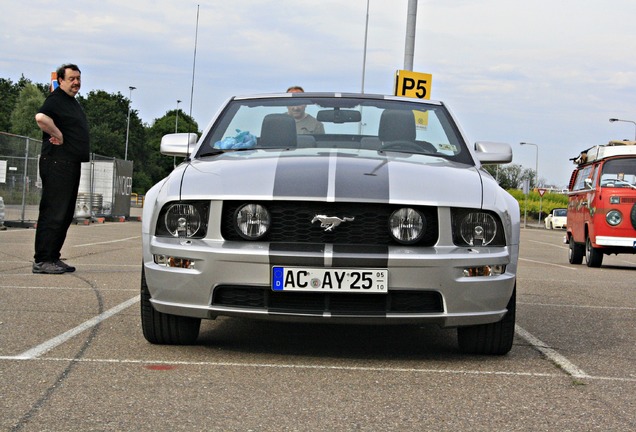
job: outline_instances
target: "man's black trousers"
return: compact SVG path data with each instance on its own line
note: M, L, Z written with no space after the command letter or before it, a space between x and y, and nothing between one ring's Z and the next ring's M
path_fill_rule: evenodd
M36 228L34 262L54 262L60 259L60 252L65 241L68 229L73 220L76 204L81 173L81 162L76 162L42 156L39 163L43 189L39 209L39 215Z

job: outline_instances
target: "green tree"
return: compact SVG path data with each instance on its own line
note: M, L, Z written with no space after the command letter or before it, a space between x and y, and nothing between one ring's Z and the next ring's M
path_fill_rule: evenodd
M126 134L129 104L131 102L120 93L110 94L102 90L92 91L85 97L79 96L78 99L87 115L91 140L91 151L97 154L124 159L125 153ZM130 114L130 123L129 150L140 144L143 140L143 127L136 111L132 110ZM133 157L127 158L134 161Z
M77 98L86 113L89 125L91 142L91 151L98 155L123 159L133 160L133 192L144 193L154 184L169 174L181 159L160 155L160 144L162 136L175 132L175 125L179 132L195 132L200 134L197 123L181 110L171 110L148 126L142 122L136 110L130 110L130 122L128 118L131 101L120 93L111 94L101 90L96 90ZM39 129L34 133L27 129L29 123L36 127L33 117L50 91L49 84L35 84L23 76L16 84L9 79L0 78L0 131L4 131L39 137ZM126 156L126 132L129 125L128 150ZM4 147L3 140L0 140L0 147ZM41 96L37 97L38 91Z
M45 97L41 90L35 84L29 83L24 86L20 92L10 117L11 125L10 132L19 135L26 136L38 139L42 134L34 119L35 115L43 104Z
M0 78L0 101L3 101L0 104L0 131L9 132L11 129L11 115L20 92L20 89L18 85L13 83L10 79Z
M160 146L161 140L164 135L175 133L175 129L180 133L184 133L188 132L199 133L198 128L198 124L188 115L180 110L170 110L163 116L155 120L147 132L148 153L151 168L148 172L153 184L165 177L173 170L174 166L182 161L182 158L174 158L160 154Z
M528 179L532 180L534 177L534 171L529 169L524 169L521 165L515 164L508 164L506 165L486 165L485 168L497 181L500 186L505 189L515 189L521 187L523 180Z

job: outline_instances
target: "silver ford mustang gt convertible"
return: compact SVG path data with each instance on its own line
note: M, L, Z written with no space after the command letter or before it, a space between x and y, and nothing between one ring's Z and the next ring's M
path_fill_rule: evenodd
M143 265L141 280L141 321L145 339L156 344L194 344L202 320L225 316L272 320L353 324L429 324L457 328L459 350L468 353L504 355L512 348L515 322L516 275L519 247L519 208L516 200L500 187L481 165L511 162L513 154L508 144L485 142L469 144L454 117L443 103L387 96L335 93L289 93L229 98L202 134L171 134L162 138L161 153L186 159L146 194L142 221Z

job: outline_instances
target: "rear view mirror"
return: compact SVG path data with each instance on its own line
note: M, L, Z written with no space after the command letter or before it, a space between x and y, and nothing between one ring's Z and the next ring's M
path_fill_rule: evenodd
M332 110L322 110L317 113L317 120L322 122L335 123L346 123L361 122L361 115L359 111L353 110L344 110L336 108Z

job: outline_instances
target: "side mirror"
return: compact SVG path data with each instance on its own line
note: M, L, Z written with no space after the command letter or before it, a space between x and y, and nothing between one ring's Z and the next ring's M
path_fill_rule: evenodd
M476 156L482 164L501 164L510 163L512 160L512 149L510 145L506 143L488 142L483 141L475 143Z
M593 189L592 180L593 179L587 178L584 181L584 185L589 189Z
M170 156L188 157L189 155L195 147L198 139L198 135L194 133L177 133L173 134L169 134L162 137L160 148L161 155L162 154Z

